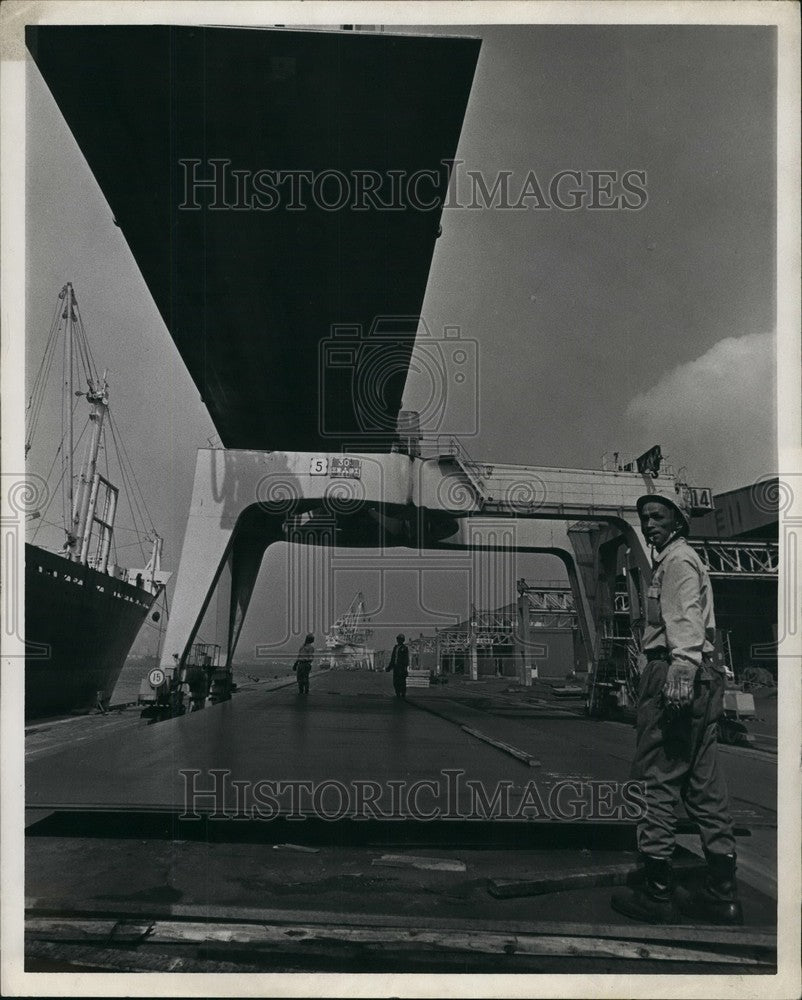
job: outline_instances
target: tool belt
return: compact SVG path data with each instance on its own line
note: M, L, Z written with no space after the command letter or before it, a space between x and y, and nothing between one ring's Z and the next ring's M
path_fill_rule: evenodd
M663 648L657 648L644 651L647 662L659 660L669 661L670 657L667 649ZM713 660L711 655L707 654L703 654L702 659L702 663L712 664Z

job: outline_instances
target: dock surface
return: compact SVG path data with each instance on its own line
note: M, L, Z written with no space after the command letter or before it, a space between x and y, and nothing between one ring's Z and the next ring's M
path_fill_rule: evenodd
M739 748L722 749L739 836L739 874L747 921L745 928L639 927L614 914L609 907L610 886L631 883L635 867L634 823L620 812L611 816L571 790L626 782L634 743L632 726L587 720L578 708L509 690L502 680L480 683L456 680L394 698L390 675L381 673L328 671L313 673L310 695L300 697L292 683L239 691L230 702L150 726L129 710L113 720L89 719L30 731L25 794L31 820L26 841L27 951L33 969L92 967L159 970L169 959L176 971L252 970L425 971L655 971L671 967L706 972L767 973L773 968L776 895L776 763L770 755ZM677 862L683 882L701 879L698 839L684 822ZM252 792L260 781L295 788L295 797L276 795L277 809ZM516 814L528 789L535 788L546 815ZM576 817L550 814L554 786L563 787L561 810L578 810ZM61 739L71 728L85 730L83 739ZM226 779L215 797L213 771ZM187 800L188 771L197 794ZM112 942L129 935L123 950Z

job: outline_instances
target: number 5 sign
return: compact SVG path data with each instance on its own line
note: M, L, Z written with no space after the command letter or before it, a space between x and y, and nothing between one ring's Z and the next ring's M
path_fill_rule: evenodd
M327 475L328 471L328 457L315 457L311 459L310 466L310 475Z

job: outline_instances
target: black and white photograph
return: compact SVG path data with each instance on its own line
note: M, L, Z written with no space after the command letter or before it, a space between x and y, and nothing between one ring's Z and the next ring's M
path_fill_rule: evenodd
M799 12L796 3L75 3L9 1L2 10L2 700L3 995L798 997L800 990L800 550L802 479L800 412Z

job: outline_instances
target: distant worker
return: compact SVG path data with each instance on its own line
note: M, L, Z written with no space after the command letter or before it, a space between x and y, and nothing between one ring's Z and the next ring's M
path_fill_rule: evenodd
M669 924L685 916L707 923L742 924L743 917L735 880L736 856L727 789L717 755L717 723L723 711L724 675L712 659L715 624L712 588L706 569L686 539L690 530L690 515L683 498L670 499L654 494L639 497L637 503L642 533L652 548L653 574L647 597L647 619L641 644L647 660L640 679L637 712L637 743L631 778L645 782L645 813L637 828L638 848L644 865L644 887L614 893L612 908L636 920ZM681 797L690 818L698 824L707 864L705 887L693 894L673 885L672 858L675 846L675 809Z
M294 666L297 673L297 677L298 689L300 694L309 694L309 676L311 669L314 656L314 634L307 634L304 644L299 649L298 657Z
M409 663L409 650L405 643L405 637L402 633L396 636L396 644L393 648L388 666L385 671L393 671L393 683L396 697L406 698L406 685Z

